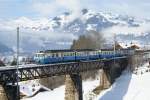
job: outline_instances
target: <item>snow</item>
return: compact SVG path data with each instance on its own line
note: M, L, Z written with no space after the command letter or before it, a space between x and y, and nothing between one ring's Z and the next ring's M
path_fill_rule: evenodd
M128 71L123 72L123 75L117 79L115 83L108 89L103 91L99 94L95 100L112 100L113 97L113 100L149 100L150 96L149 94L150 92L150 85L149 87L150 79L150 72L146 72L149 71L148 64L147 62L146 64L145 64L137 69L138 72L140 72L140 74L129 73Z
M24 98L21 100L51 100L49 99L56 100L64 100L65 94L65 85L63 85L53 90L44 92L41 92L34 96L30 98ZM94 81L92 80L88 80L84 82L83 83L83 97L84 99L89 97L86 95L97 86L99 85L99 79L95 80ZM30 93L31 88L27 90L29 91L28 92Z
M33 82L26 82L20 83L20 91L23 95L30 96L34 95L41 87L42 86L38 84L32 81Z
M65 86L60 86L62 87L57 88L53 91L48 91L40 93L39 92L36 96L29 98L25 98L21 100L51 100L49 99L55 100L53 99L58 100L63 100L64 98L64 96Z
M92 30L96 30L96 28L97 24L87 24L87 28L85 28L89 31Z

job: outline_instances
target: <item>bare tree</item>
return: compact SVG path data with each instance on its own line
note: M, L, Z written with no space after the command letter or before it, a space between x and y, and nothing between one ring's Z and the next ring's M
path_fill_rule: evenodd
M98 32L92 30L90 31L86 34L80 36L78 40L74 40L72 45L71 48L72 49L98 49L102 48L102 45L104 42L105 41L102 35L103 34L101 34Z

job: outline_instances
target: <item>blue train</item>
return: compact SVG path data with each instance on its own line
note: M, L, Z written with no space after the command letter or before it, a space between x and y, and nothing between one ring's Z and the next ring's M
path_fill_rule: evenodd
M58 63L65 62L82 61L92 60L101 59L107 59L115 57L120 57L128 55L132 55L134 52L134 50L132 49L123 49L115 50L115 53L113 49L105 49L97 50L87 49L83 49L81 50L49 50L37 52L34 57L34 61L37 63L41 64L45 64Z

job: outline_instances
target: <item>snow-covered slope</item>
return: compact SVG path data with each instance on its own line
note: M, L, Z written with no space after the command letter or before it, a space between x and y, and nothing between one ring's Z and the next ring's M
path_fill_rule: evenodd
M149 79L150 75L150 68L148 68L146 67L150 64L147 63L145 64L136 70L136 74L133 74L126 71L127 72L124 72L122 76L118 78L114 84L109 89L102 91L99 95L96 100L112 100L112 97L115 100L149 100L150 96L149 94L150 90L149 84L150 82L150 77Z

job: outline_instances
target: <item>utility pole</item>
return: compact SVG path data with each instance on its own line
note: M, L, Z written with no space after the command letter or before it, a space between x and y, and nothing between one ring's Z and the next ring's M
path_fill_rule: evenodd
M113 46L114 50L114 63L115 65L115 61L116 49L116 34L114 32L114 48Z
M16 69L17 73L16 71L17 75L16 74L17 82L17 99L19 100L20 98L20 97L19 93L20 95L19 87L19 83L18 85L19 79L18 75L19 73L18 69L19 67L19 41L20 43L19 38L19 27L17 27L17 64Z

